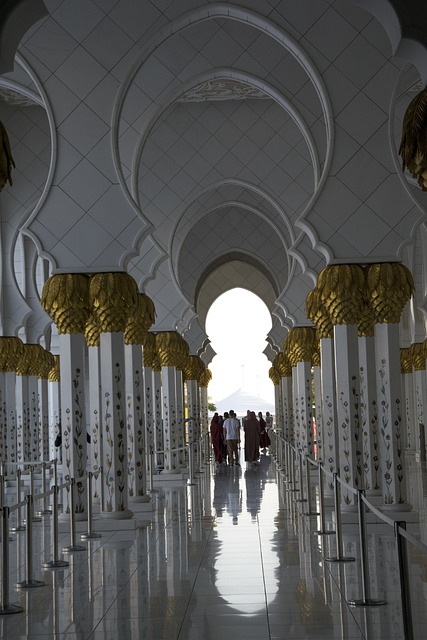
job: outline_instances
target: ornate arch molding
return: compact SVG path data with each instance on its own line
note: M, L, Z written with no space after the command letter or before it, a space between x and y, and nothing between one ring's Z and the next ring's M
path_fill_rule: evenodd
M383 26L389 38L394 55L408 61L416 67L423 81L423 85L427 85L427 28L421 29L422 25L427 25L427 3L414 0L353 0L354 4L360 7L375 17Z
M48 15L48 11L42 0L3 0L0 4L0 74L4 74L13 71L16 51L19 44L26 32L39 20Z

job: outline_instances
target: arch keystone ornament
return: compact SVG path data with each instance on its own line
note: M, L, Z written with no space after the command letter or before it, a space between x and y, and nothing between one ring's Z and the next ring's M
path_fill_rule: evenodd
M378 422L382 479L383 509L402 511L411 509L406 500L406 482L404 468L404 449L405 445L402 429L402 389L400 364L399 324L402 310L411 297L414 290L414 284L411 272L401 263L376 263L367 267L367 299L373 311L375 326L375 341L377 388Z

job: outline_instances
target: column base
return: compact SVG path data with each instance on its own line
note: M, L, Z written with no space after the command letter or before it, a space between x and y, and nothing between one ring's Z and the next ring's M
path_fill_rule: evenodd
M127 509L121 511L110 511L112 512L105 511L101 511L99 515L101 519L108 520L124 520L132 518L134 514L131 510Z

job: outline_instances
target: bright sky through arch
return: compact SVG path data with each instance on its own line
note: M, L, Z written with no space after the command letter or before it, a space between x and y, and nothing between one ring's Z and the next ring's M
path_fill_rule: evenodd
M219 402L240 388L248 392L274 404L274 386L268 375L271 364L263 352L267 345L266 337L272 326L271 316L266 306L258 296L244 289L236 288L221 295L210 307L206 322L206 330L216 355L209 366L213 376L208 388L208 394L214 403Z

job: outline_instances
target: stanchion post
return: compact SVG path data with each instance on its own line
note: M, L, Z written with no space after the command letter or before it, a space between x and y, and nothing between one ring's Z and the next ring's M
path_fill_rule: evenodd
M22 481L21 477L22 473L21 469L17 468L16 475L17 497L17 505L16 525L10 529L15 532L24 531L26 527L22 524L21 501L22 485Z
M198 484L194 481L194 446L193 442L188 444L189 466L189 478L187 484L190 486Z
M333 473L334 495L335 517L335 528L336 540L337 556L333 557L328 557L324 559L327 562L350 562L355 561L355 558L349 556L345 558L342 554L342 537L341 522L340 499L340 494L338 477L338 473Z
M9 603L9 507L6 506L1 508L2 516L2 578L1 582L2 586L2 600L0 604L0 615L24 612L24 610L21 606Z
M319 535L330 535L335 534L335 530L326 530L325 514L324 501L324 486L323 479L322 462L318 462L319 480L319 503L320 525L320 529L314 532L314 534Z
M30 494L32 498L31 502L32 508L32 521L35 522L41 522L41 518L40 516L35 514L34 501L35 494L34 477L34 467L32 464L30 467Z
M308 456L305 456L306 476L306 486L307 484L306 490L308 510L304 515L309 516L315 516L320 515L318 511L311 511L312 506L311 501L311 485L309 461Z
M80 539L93 539L102 537L101 533L95 532L92 527L93 521L93 516L92 493L92 481L93 473L89 470L87 477L87 490L88 496L87 500L88 508L88 530L80 535Z
M75 552L82 551L86 550L86 547L77 544L76 541L75 509L75 479L71 477L70 484L70 545L62 549L64 553L70 553Z
M69 566L68 562L64 560L59 558L58 549L59 528L58 527L59 512L58 507L58 486L55 484L52 489L53 491L53 532L52 536L53 554L53 560L46 562L44 562L42 566L47 569L63 568Z
M17 589L24 589L44 586L46 584L42 581L36 580L33 577L33 546L32 533L33 495L29 494L26 498L27 523L26 526L26 579L15 584Z
M3 461L1 461L0 464L0 506L3 507L5 506L5 465Z
M399 577L401 596L402 612L404 632L404 640L413 640L414 638L412 618L412 611L409 586L408 565L406 546L406 541L399 531L399 527L406 531L406 522L402 521L396 521L394 524L394 531L396 539L396 544L398 557Z
M307 500L304 496L304 491L303 470L303 456L301 451L298 452L299 468L299 479L300 493L300 497L295 501L301 503L306 502Z
M48 507L47 501L48 497L47 490L46 473L46 470L47 466L45 461L42 464L42 491L44 495L43 500L43 509L42 513L46 515L49 515L53 512Z
M360 544L361 558L362 599L352 600L347 600L348 604L355 607L360 606L366 607L373 606L381 606L388 603L384 600L374 600L370 598L369 562L368 560L366 534L365 515L365 511L363 498L365 494L364 490L358 490L357 496L358 504L358 520Z

